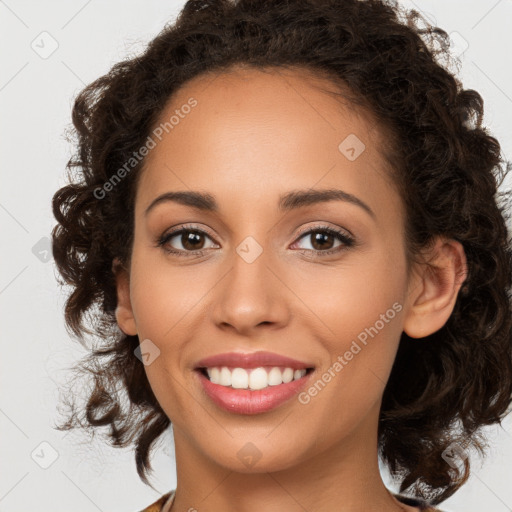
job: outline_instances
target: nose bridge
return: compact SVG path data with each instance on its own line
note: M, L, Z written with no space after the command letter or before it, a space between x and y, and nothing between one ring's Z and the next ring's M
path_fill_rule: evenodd
M262 302L267 299L272 288L269 277L270 271L268 267L272 258L270 254L268 244L258 242L254 236L246 236L234 249L231 260L232 264L232 270L228 279L229 285L236 294L234 296L238 302L249 301L253 301L253 306L258 302Z
M260 234L261 243L253 236L246 236L234 249L230 259L231 269L226 276L217 296L216 323L227 323L239 330L247 330L263 322L268 323L273 323L282 321L285 315L285 305L282 295L282 286L276 278L270 268L274 259L269 244L265 243L264 235Z

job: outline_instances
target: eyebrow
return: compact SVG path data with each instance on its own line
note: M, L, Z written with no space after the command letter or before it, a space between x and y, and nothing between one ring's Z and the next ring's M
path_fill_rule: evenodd
M375 214L369 206L357 197L351 194L338 189L324 189L320 190L308 189L303 190L294 190L280 196L278 203L279 210L284 212L294 210L306 206L332 201L344 201L358 206L364 210L374 219L376 218ZM171 191L163 194L154 199L145 211L145 216L159 204L171 201L203 211L214 212L219 212L219 207L215 199L211 194L194 191Z

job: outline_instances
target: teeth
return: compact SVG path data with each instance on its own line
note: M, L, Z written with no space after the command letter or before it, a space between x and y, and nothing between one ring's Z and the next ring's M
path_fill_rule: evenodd
M306 369L295 370L288 367L284 368L276 367L269 368L261 367L252 369L236 368L230 369L226 367L214 367L206 369L209 378L212 383L236 389L246 389L257 390L266 388L269 386L274 386L300 379L306 374Z
M247 389L249 382L249 376L246 370L239 368L235 368L231 373L231 386L236 389Z
M218 383L224 386L231 386L232 384L232 377L231 373L228 368L224 367L220 369L220 375Z

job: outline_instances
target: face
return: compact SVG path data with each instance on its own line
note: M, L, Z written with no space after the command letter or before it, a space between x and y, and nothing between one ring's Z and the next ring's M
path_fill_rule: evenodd
M403 204L388 175L381 149L383 142L373 120L316 87L335 89L333 85L298 71L267 73L255 70L240 70L227 74L197 77L179 90L160 117L162 124L171 120L172 128L158 130L137 187L133 251L129 274L119 280L118 322L126 334L137 334L150 354L145 368L151 387L174 427L175 438L205 460L235 471L273 471L288 468L327 450L335 452L347 442L376 429L381 398L394 361L411 296L406 271ZM274 384L258 391L234 389L208 382L197 364L205 358L225 353L250 354L263 351L288 357L308 368L305 376L300 372L292 383ZM200 205L163 196L171 192L197 192L208 196ZM251 442L262 458L250 468L238 452ZM260 399L239 404L241 394L260 393ZM267 376L271 367L298 366L268 360ZM311 194L328 190L338 192L324 198ZM243 372L232 379L243 386ZM232 409L219 404L231 400Z

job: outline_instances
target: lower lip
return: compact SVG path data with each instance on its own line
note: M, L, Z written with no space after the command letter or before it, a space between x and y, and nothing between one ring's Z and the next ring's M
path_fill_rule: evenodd
M260 390L236 389L212 383L201 371L196 370L204 390L211 400L220 407L230 412L239 414L252 415L266 412L275 408L284 403L299 393L302 388L306 385L312 372L299 379L290 382L268 387Z

